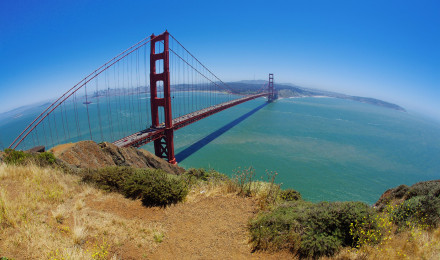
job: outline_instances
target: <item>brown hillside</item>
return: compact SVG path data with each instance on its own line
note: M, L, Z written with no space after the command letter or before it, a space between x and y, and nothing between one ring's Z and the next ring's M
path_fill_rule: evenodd
M16 259L288 259L293 256L283 252L271 254L263 252L252 253L248 241L247 221L257 212L255 202L250 198L243 198L227 192L223 189L207 186L192 191L185 202L165 208L155 207L145 208L139 200L129 200L119 194L103 192L87 184L81 183L79 176L66 174L59 170L29 166L16 166L0 163L0 256Z
M90 168L95 169L110 166L129 166L137 168L153 168L162 169L169 173L178 174L182 173L186 170L176 165L172 165L154 155L146 150L133 148L120 148L110 143L105 142L98 144L92 141L79 141L81 142L60 145L55 147L50 150L55 156L57 158L74 167L81 168Z

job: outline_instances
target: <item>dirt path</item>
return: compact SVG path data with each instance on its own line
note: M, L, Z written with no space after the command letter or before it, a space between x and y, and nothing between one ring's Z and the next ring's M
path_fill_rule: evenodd
M124 245L111 251L123 259L225 259L291 259L292 255L285 252L273 254L262 252L252 253L248 240L248 233L247 224L249 219L255 215L256 209L255 202L249 198L238 197L234 194L212 194L208 196L201 194L191 197L188 201L164 208L157 207L149 208L142 206L139 200L134 201L125 199L121 194L111 194L104 196L88 196L85 202L90 212L86 214L90 219L100 214L108 214L119 221L115 223L135 221L137 226L131 227L131 238L120 238ZM142 239L142 234L136 234L141 227L151 227L152 225L158 226L163 237L162 242L156 241L151 248L139 246L139 239ZM111 230L112 226L105 228Z
M231 195L220 195L212 197L204 197L200 198L196 201L180 204L170 207L165 210L165 217L162 223L167 231L163 241L148 258L151 259L279 259L289 257L285 254L271 255L262 253L252 254L248 241L247 230L246 226L249 218L253 215L255 210L253 202L249 199L245 198L241 198Z

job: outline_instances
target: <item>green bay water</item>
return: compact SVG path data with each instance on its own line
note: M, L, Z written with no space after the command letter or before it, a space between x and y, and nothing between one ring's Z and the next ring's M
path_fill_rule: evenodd
M330 98L304 98L284 99L268 104L263 97L228 109L183 128L175 132L175 152L181 166L186 168L195 167L211 168L232 176L235 169L253 166L259 179L266 176L265 170L277 172L276 182L281 183L283 188L292 188L300 191L305 199L312 201L336 201L357 200L373 204L385 190L403 184L410 185L420 181L440 179L440 127L438 123L429 121L411 114L352 101ZM45 106L41 106L20 113L19 117L0 118L0 148L5 148ZM114 118L122 118L116 132L110 133L109 126L91 127L94 138L110 136L130 131L128 124L133 117L138 123L133 128L150 125L141 121L135 111L124 110L117 102L121 97L114 97L109 99ZM180 99L184 100L185 94L174 95L175 108L179 107ZM91 121L96 123L97 119L93 117L97 104L91 104L89 109L92 116ZM83 127L81 139L87 139L89 135L87 129ZM149 102L148 97L140 97L138 102ZM152 152L152 144L142 147ZM67 105L64 109L73 116L71 109ZM198 93L201 101L206 93ZM103 121L109 115L101 114ZM82 105L79 109L85 110L86 105ZM132 100L138 97L127 97ZM149 113L145 109L141 113ZM78 141L77 138L68 141ZM81 119L85 123L86 117Z
M373 204L387 189L403 184L411 185L416 182L440 178L440 129L438 125L407 113L352 101L330 98L306 98L282 99L264 106L265 99L261 98L240 105L217 114L177 131L175 135L176 156L195 142L202 140L203 146L178 164L186 168L193 167L211 168L232 176L235 168L255 167L258 178L265 177L265 170L278 172L276 180L284 188L293 188L301 192L304 198L311 201L336 201L357 200ZM263 107L237 124L208 143L203 141L206 136L261 105Z

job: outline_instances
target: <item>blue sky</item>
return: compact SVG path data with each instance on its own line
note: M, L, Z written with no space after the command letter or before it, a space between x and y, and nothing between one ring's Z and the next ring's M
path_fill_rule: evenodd
M416 112L440 119L440 1L383 1L295 1L121 1L3 0L0 5L0 113L25 104L59 96L86 75L123 50L151 33L159 34L167 29L206 65L224 81L233 81L247 79L266 79L269 72L275 73L275 81L363 96L373 97L396 103Z

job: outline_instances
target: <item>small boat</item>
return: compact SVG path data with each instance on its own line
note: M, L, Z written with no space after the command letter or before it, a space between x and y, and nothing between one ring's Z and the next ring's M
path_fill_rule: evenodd
M88 105L86 104L91 104L93 102L89 101L86 101L82 103L84 104Z

